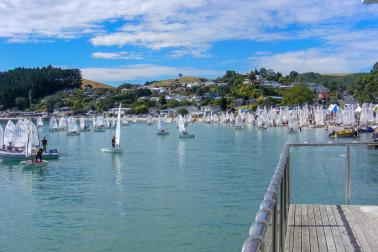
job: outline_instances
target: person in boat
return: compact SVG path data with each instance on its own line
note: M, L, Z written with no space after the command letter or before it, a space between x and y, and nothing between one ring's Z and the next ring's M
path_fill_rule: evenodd
M41 148L39 148L36 155L35 162L42 162L42 157L43 149Z
M113 135L112 139L111 143L112 141L112 148L115 148L115 136Z
M48 142L46 138L44 137L42 141L43 151L46 152L47 148L47 146Z

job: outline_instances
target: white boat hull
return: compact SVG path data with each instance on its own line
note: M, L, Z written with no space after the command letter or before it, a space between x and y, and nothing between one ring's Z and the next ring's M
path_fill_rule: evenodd
M35 160L25 160L27 161L22 161L19 163L28 167L39 167L47 165L48 161L44 160L41 161L43 162L35 162Z
M122 153L122 149L118 148L102 148L101 151L107 153Z

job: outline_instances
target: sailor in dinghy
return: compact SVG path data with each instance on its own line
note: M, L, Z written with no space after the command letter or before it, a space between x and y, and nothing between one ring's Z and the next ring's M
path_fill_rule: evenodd
M120 147L121 128L121 104L120 104L117 117L116 125L115 134L112 139L112 148L102 148L101 150L102 152L111 153L122 153L122 149Z

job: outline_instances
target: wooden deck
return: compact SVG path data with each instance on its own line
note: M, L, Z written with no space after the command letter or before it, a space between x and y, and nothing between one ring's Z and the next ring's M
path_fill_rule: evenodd
M321 205L291 205L290 207L286 237L285 251L355 251L378 251L378 206L351 206Z

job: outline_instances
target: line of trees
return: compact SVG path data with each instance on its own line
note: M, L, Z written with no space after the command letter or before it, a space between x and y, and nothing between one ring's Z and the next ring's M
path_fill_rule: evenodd
M17 107L21 110L32 106L38 100L63 89L72 88L77 88L81 86L82 80L80 69L63 69L50 66L39 68L17 68L4 72L0 72L0 107L3 109Z

